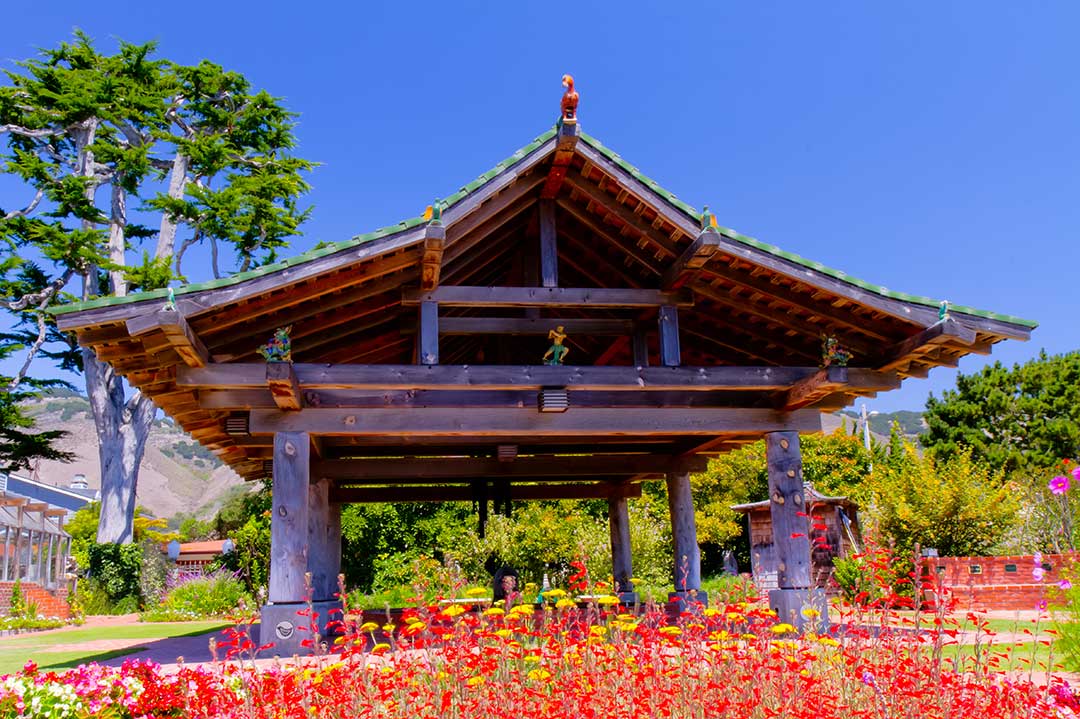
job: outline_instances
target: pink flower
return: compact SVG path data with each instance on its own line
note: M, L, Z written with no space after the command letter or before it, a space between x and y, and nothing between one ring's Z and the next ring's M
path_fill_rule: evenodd
M1063 495L1070 489L1070 481L1068 477L1064 476L1055 476L1049 483L1049 488L1053 494ZM1080 466L1072 473L1076 476Z
M1072 469L1071 473L1073 477L1076 481L1080 482L1080 464L1078 466Z
M1058 587L1063 590L1067 590L1071 588L1072 584L1070 580L1066 579L1063 579L1058 582Z
M1045 572L1042 566L1036 565L1032 571L1032 575L1035 581L1042 581L1044 577Z

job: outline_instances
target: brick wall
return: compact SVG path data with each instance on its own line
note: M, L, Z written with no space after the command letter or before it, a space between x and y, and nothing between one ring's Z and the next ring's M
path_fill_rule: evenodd
M1062 595L1057 583L1066 576L1071 576L1073 567L1080 558L1080 552L1060 555L1042 555L1043 576L1041 581L1035 579L1033 571L1036 566L1033 555L1017 555L986 557L929 557L923 559L923 572L936 574L944 587L951 591L956 601L956 608L961 611L1010 610L1035 610L1042 601L1054 602Z
M37 606L38 614L47 617L58 617L64 619L70 618L70 608L66 601L67 589L51 592L32 582L20 582L20 589L24 602L34 602ZM0 613L7 615L10 610L10 602L15 582L0 582Z

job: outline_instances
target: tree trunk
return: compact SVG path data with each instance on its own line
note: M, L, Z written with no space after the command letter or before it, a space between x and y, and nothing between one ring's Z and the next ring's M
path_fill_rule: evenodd
M171 218L168 212L163 212L160 225L158 240L155 253L155 259L174 256L175 240L178 225ZM187 182L188 158L182 153L178 153L174 158L169 177L167 196L172 199L178 199L183 197Z
M116 267L109 269L110 285L111 293L115 296L120 297L125 296L127 287L123 268L126 263L125 253L126 203L126 193L120 185L121 178L117 177L112 186L110 220L108 246L110 262Z
M88 395L99 441L99 456L101 471L101 513L97 536L97 542L126 544L133 541L133 527L138 471L155 411L152 401L140 392L136 392L125 403L125 388L121 377L108 365L98 360L91 349L83 348L82 353Z

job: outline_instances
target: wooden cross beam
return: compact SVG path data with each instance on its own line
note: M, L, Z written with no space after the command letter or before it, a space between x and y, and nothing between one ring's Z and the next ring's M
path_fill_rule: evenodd
M426 301L433 301L445 306L472 307L582 307L611 309L654 307L665 305L688 307L693 305L692 295L688 292L667 292L654 289L527 287L442 286L432 291L414 290L403 290L402 301L403 305L416 305Z
M209 361L209 354L204 344L191 328L182 314L175 310L160 309L154 312L127 320L126 324L128 332L133 338L160 331L187 366L194 367L205 367Z
M829 367L820 370L813 375L797 382L789 389L781 393L774 405L777 409L789 411L813 405L844 389L855 389L869 391L895 389L900 386L900 380L896 372L867 370L859 368L839 367Z
M516 335L546 335L553 327L562 325L569 335L579 334L616 336L633 334L635 330L634 320L610 319L546 318L440 317L439 330L441 335L507 334Z
M253 435L292 431L324 435L381 437L499 437L592 435L659 436L707 435L788 430L810 432L821 431L821 421L817 410L807 409L786 413L768 409L733 409L699 408L677 409L640 409L631 413L621 409L574 408L562 413L542 413L533 408L429 408L309 409L299 411L251 410L250 429Z
M344 481L351 480L381 481L386 480L472 478L490 476L521 477L657 474L672 472L701 472L707 468L707 459L691 457L676 458L664 455L620 454L619 455L518 457L510 461L502 461L498 457L480 458L446 457L437 459L417 458L382 458L347 460L328 460L315 463L312 469L312 476Z
M280 410L293 411L300 410L304 404L300 386L294 366L291 362L267 362L265 372L266 382L275 403Z
M723 240L719 232L710 227L702 231L699 235L683 253L664 273L661 280L661 287L666 290L672 290L680 288L692 277L694 272L702 268L711 257L719 250Z
M330 490L330 501L337 503L376 503L474 501L473 488L460 486L444 487L425 487L343 488ZM567 499L600 499L614 497L636 498L641 496L641 484L616 484L605 483L552 485L544 484L522 485L510 485L507 489L511 501Z

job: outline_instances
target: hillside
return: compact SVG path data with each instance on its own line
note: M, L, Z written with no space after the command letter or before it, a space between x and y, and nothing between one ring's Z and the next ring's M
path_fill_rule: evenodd
M155 516L170 517L180 512L191 513L201 519L210 519L230 493L245 482L211 453L166 420L156 420L152 429L140 470L136 501ZM86 398L76 395L53 395L27 406L27 413L34 417L38 429L61 429L70 433L59 444L60 448L75 453L76 459L70 463L42 461L37 468L39 481L66 487L74 474L84 474L91 488L100 489L100 479L97 437Z
M922 412L907 410L893 412L876 414L869 417L869 421L871 432L889 437L893 421L899 423L902 432L908 436L917 436L927 431ZM856 410L844 410L840 413L847 417L855 418L861 423L861 415Z

